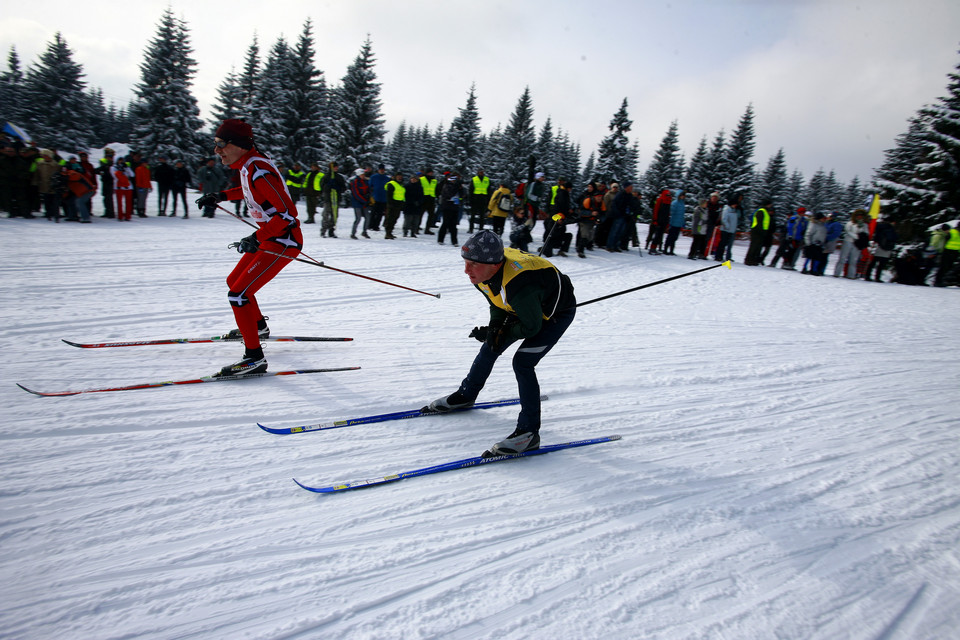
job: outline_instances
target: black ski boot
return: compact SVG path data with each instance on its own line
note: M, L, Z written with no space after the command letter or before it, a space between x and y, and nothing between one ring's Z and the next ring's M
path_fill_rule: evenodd
M215 376L220 378L233 377L243 377L263 373L267 371L267 362L263 354L262 348L256 349L246 349L243 358L236 363L222 368Z
M268 317L264 317L257 321L258 337L261 339L269 338L270 334L270 330L267 324ZM242 339L242 335L239 329L231 329L223 338L227 340L237 340Z

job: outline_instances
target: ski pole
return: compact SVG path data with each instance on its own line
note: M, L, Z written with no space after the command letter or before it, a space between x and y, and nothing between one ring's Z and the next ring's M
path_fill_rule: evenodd
M576 307L580 307L589 304L643 289L649 287L665 283L670 281L700 273L723 266L732 269L731 261L725 261L725 262L708 267L689 272L663 279L619 292L614 293L577 304Z
M312 258L306 259L295 257L294 260L315 266L331 270L380 283L392 286L409 291L426 295L437 298L441 298L441 294L435 294L422 291L390 282L332 267ZM261 252L272 255L291 259L290 257L280 253L260 249Z
M440 298L440 294L434 294L414 289L386 281L335 268L325 264L306 254L301 251L299 255L304 257L296 257L292 258L281 253L274 252L261 249L265 253L276 256L283 257L346 274L362 278L418 293L431 296L436 298ZM248 225L256 229L257 226L225 208L217 203L218 208Z
M554 225L550 229L545 239L543 244L538 251L538 256L540 256L544 250L549 245L551 236L552 236L554 230L560 223L554 217Z

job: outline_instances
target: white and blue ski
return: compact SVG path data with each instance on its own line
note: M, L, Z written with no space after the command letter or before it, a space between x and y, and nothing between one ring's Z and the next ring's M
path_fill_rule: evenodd
M435 415L444 415L477 409L486 409L519 404L520 400L516 398L476 403L470 407L446 412L435 412L425 411L426 407L419 409L339 420L332 422L290 427L270 427L257 423L260 428L269 433L282 435L340 428L359 425ZM540 400L547 400L549 396L541 396Z
M619 440L621 435L611 435L558 444L541 446L537 449L517 454L489 457L485 458L481 456L458 460L433 466L365 480L334 484L329 486L315 487L306 485L295 479L295 483L305 490L317 493L334 493L386 484L407 478L473 467L525 457L540 455L560 450Z

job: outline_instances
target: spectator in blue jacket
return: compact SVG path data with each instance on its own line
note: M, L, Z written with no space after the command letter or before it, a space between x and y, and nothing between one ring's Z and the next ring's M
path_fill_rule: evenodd
M838 220L838 212L833 212L827 215L826 230L826 237L822 251L822 258L819 264L819 272L817 275L823 275L831 255L835 251L838 239L842 236L844 227L842 223Z
M681 231L685 226L686 221L685 194L683 190L678 189L674 193L674 197L670 207L670 217L668 234L663 249L663 253L667 255L675 255L675 244Z
M368 231L379 231L381 221L386 211L387 197L385 187L391 178L387 173L384 165L380 163L376 172L370 177L369 182L373 203L371 219Z
M789 218L785 227L785 232L777 252L770 266L775 267L779 258L783 257L783 264L782 269L795 270L795 262L798 254L804 243L804 235L806 231L808 222L805 207L799 207L794 215Z

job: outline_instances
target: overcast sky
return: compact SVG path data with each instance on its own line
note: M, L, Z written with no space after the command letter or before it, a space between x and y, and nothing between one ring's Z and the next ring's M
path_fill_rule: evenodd
M5 2L0 23L1 68L6 70L6 53L15 45L23 67L31 65L59 30L84 68L89 85L102 88L108 101L124 107L132 97L144 51L167 7L187 23L198 66L193 90L206 120L221 80L233 67L240 69L255 32L264 57L280 35L295 43L308 16L313 21L318 64L329 84L337 84L370 34L389 132L402 121L415 126L450 124L475 82L483 131L506 123L526 85L530 87L538 132L547 118L581 145L582 162L595 150L624 97L634 126L629 138L640 143L641 169L645 169L673 119L678 121L681 148L689 159L704 135L710 143L721 128L731 133L750 102L755 106L756 161L762 169L781 146L790 169L800 169L808 179L818 168L833 170L844 183L857 175L866 182L917 109L945 94L948 76L960 62L960 4L957 0L741 0L648 2L620 0L529 2L525 0L360 2L339 0L245 0L27 1Z

